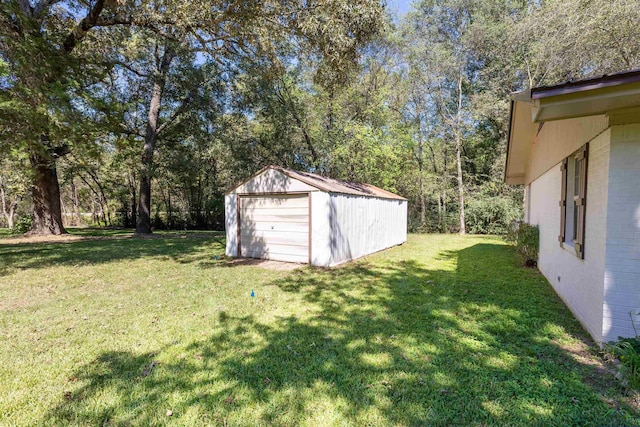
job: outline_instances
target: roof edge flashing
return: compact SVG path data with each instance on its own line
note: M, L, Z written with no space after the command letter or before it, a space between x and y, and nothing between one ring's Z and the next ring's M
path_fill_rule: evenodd
M640 68L629 71L585 79L567 82L556 85L538 87L531 89L530 93L531 99L539 99L593 90L633 83L640 82Z

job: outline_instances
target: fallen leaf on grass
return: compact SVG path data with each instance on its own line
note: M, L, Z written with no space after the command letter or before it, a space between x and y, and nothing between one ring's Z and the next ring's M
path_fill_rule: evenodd
M233 395L231 395L223 401L225 404L230 405L230 404L234 403L235 399Z

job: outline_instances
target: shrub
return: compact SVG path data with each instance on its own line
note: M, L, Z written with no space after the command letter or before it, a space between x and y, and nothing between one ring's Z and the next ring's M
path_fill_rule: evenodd
M506 234L509 230L510 223L520 216L520 209L511 199L501 196L485 196L477 198L473 198L468 201L465 211L466 223L469 232L473 234Z
M640 336L638 336L636 326L631 311L629 314L633 328L636 333L636 337L627 338L619 337L619 341L610 343L606 348L621 362L621 374L631 387L640 390Z
M631 339L625 339L614 345L614 354L620 361L623 367L622 372L624 378L628 381L630 386L636 389L640 389L640 353L638 353L638 349L640 346L640 341L636 338Z
M17 218L14 224L14 228L12 230L12 234L23 234L28 232L31 228L33 221L33 217L30 215L22 215Z
M537 265L538 254L539 250L539 231L537 226L519 222L513 225L511 230L507 235L507 239L511 241L515 246L516 257L520 265L529 267L533 267Z

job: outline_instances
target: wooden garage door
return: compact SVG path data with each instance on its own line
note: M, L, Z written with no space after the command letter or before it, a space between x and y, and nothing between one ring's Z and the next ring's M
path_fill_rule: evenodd
M240 201L240 255L244 257L270 259L275 260L307 263L309 259L309 201L307 193L300 195L254 196L241 196Z

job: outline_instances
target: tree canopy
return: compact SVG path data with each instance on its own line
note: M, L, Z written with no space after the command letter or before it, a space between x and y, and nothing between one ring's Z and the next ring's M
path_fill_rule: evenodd
M31 218L33 233L63 233L65 225L92 224L135 227L142 234L157 228L220 228L224 226L223 192L268 163L350 180L368 182L409 198L411 231L497 233L520 214L521 193L502 184L510 91L640 67L639 17L634 0L571 0L472 0L418 1L401 20L390 16L379 1L348 2L343 0L292 1L80 0L10 0L0 3L0 205L4 224L14 226L17 217Z

